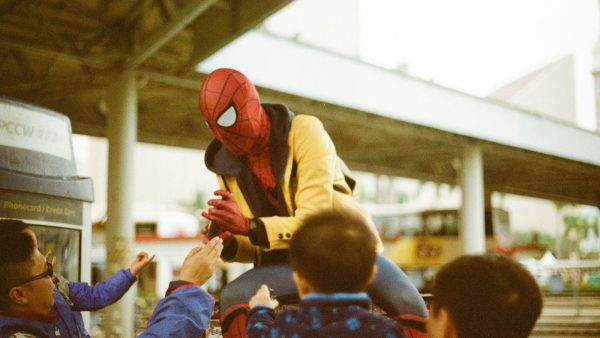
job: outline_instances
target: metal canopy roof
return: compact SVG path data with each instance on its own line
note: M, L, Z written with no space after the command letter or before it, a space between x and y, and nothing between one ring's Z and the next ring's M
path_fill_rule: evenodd
M103 135L106 104L102 101L113 74L124 67L137 66L139 70L178 77L193 73L196 64L260 22L291 0L131 0L52 0L36 1L0 0L0 94L43 105L68 115L76 126L75 132ZM147 82L143 77L140 81L140 119L146 118L145 97L158 96L166 100L179 99L171 87ZM90 129L81 129L83 125L91 125Z
M54 0L40 1L0 0L0 94L53 109L70 117L75 133L104 137L106 126L106 91L119 67L135 65L139 68L138 141L204 149L211 138L197 110L197 91L204 76L194 72L194 66L289 2L272 0L218 1L214 0L196 1L162 0L116 1ZM484 153L485 185L492 190L600 206L600 168L598 164L543 153L446 130L437 129L398 118L382 116L378 109L352 108L343 103L332 104L327 101L265 88L259 88L263 102L285 103L297 114L311 114L319 117L332 137L340 155L352 169L456 184L456 160L461 158L464 147L475 144L480 145Z

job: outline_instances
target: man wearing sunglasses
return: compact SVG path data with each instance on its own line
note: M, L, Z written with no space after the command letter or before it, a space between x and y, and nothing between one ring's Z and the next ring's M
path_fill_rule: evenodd
M88 283L67 282L55 289L55 278L51 255L44 256L38 249L36 236L22 221L0 219L0 337L90 337L84 326L80 311L94 311L116 302L136 280L136 275L153 259L145 253L140 253L130 268L121 270L106 280L91 287ZM203 284L211 276L222 249L222 239L216 238L202 247L194 248L186 258L182 266L179 281L172 282L165 299L159 303L150 321L149 327L142 336L165 336L173 333L183 336L200 336L204 331L210 319L214 301L205 291L193 286Z
M0 305L4 312L9 312L17 318L28 318L44 322L54 319L50 314L50 310L54 304L54 299L53 295L54 285L53 281L54 273L52 265L34 246L34 242L30 235L22 232L15 235L12 240L14 244L12 250L3 255L10 260L3 260L0 268L2 292L3 296Z
M123 269L104 281L92 287L86 283L70 282L61 277L54 274L53 265L53 257L50 253L45 256L39 251L36 236L26 223L16 220L0 220L0 228L2 232L0 239L0 291L2 295L0 299L0 311L12 317L29 320L33 323L55 321L54 333L63 337L89 337L81 315L79 311L95 311L118 301L137 279L136 276L154 259L145 253L139 253L130 269Z

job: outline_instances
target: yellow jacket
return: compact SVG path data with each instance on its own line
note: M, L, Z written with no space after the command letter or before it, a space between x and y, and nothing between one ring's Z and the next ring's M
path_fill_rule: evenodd
M238 249L232 261L245 262L253 262L261 252L288 248L291 237L306 216L312 214L321 209L330 208L346 207L362 213L368 221L379 241L378 248L382 248L376 229L369 217L362 210L358 202L354 199L351 189L345 179L345 165L337 156L334 144L325 130L320 120L315 117L306 115L299 115L292 118L287 138L288 149L286 162L283 172L281 186L282 192L289 217L276 216L260 217L267 233L269 247L259 247L254 245L247 236L236 235ZM238 204L243 215L249 219L255 218L244 196L235 176L227 175L217 175L220 187L229 190L233 195Z

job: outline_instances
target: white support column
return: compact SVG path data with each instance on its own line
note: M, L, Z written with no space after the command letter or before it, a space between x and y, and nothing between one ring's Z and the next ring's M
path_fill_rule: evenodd
M596 113L596 132L600 134L600 31L597 38L595 47L593 51L593 56L592 73L594 77L595 85L595 91ZM600 0L598 0L598 8L600 11Z
M394 193L393 180L390 176L377 174L376 177L376 194L375 199L376 203L391 203L395 202L394 197Z
M481 150L477 146L472 146L465 149L463 156L462 171L459 176L462 192L461 226L459 230L461 241L463 254L485 253L484 194L483 167L483 158Z
M135 69L128 69L123 71L115 77L113 86L109 89L107 101L109 108L107 123L107 134L109 145L107 220L106 231L107 265L106 276L112 275L120 269L129 267L134 257L132 252L135 229L132 210L134 199L133 193L134 157L134 148L137 138L137 98L136 75ZM134 337L134 305L136 288L134 286L124 295L122 299L107 309L105 313L103 326L108 337Z

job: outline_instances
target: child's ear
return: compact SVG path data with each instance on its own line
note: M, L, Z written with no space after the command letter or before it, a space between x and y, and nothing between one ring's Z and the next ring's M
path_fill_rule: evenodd
M452 338L457 337L455 328L452 320L448 312L445 308L440 308L437 312L435 320L437 321L437 324L440 335L440 337L448 338Z
M378 271L378 267L376 263L375 265L374 263L371 275L368 280L366 286L369 286L374 280L376 276Z
M26 293L22 287L17 286L10 289L8 295L11 302L17 305L27 305L29 302L28 297L27 299Z
M294 271L293 270L292 276L297 288L300 298L309 293L312 292L311 286L307 283L305 279Z

